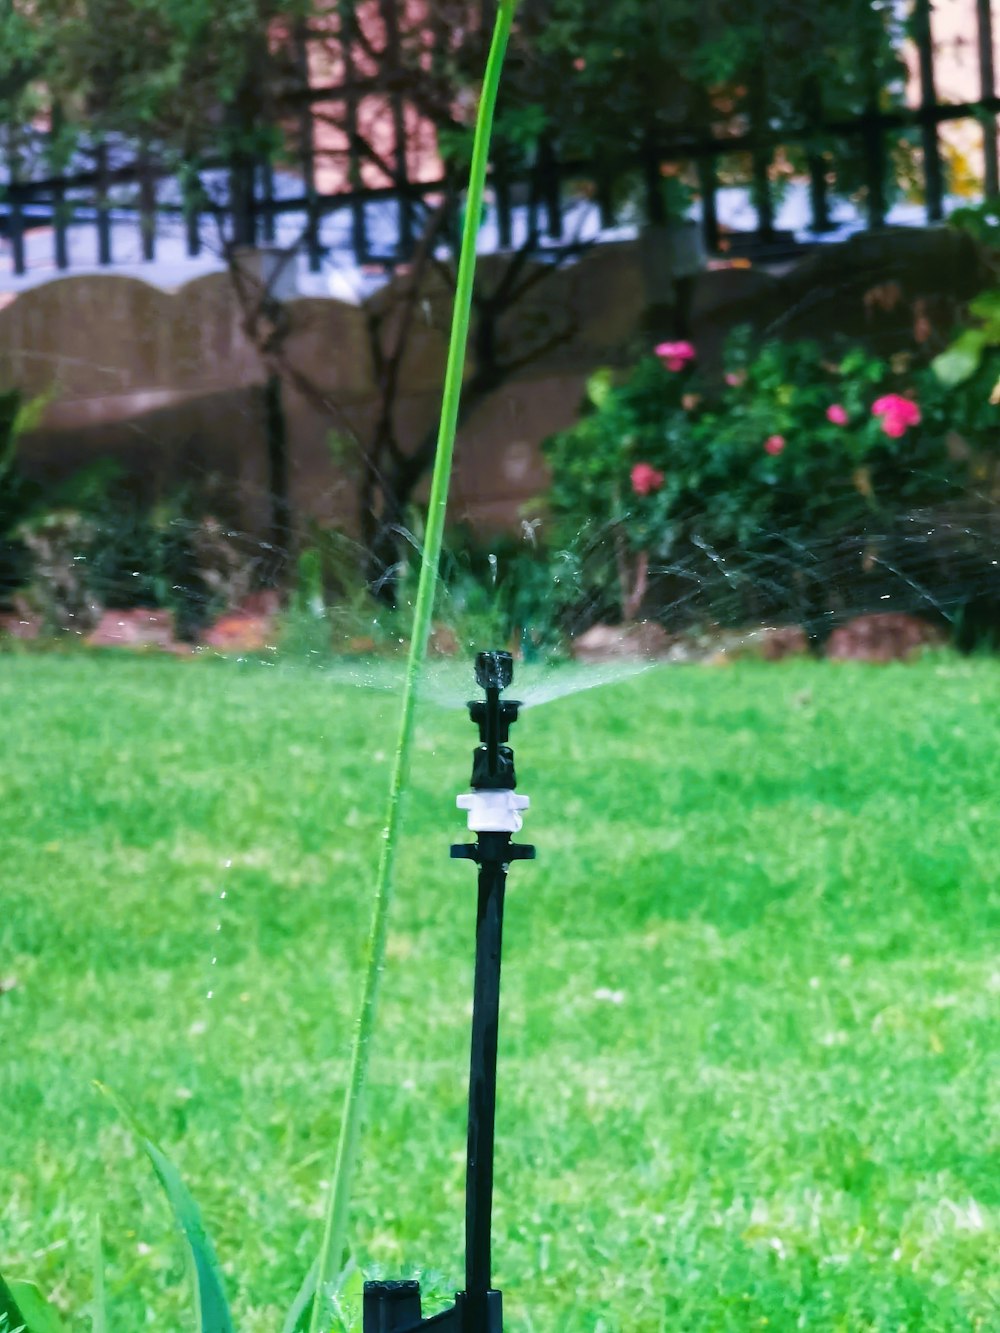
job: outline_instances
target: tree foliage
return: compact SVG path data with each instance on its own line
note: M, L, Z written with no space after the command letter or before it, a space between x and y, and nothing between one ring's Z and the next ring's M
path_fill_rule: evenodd
M0 11L0 105L9 124L41 100L58 106L62 122L92 134L118 134L140 139L166 154L275 157L294 130L303 105L303 43L328 49L325 68L343 82L346 54L361 95L382 100L386 117L401 98L435 128L446 155L460 158L466 150L486 38L482 0L39 0L14 0ZM586 160L612 176L625 174L641 155L681 141L784 125L813 125L816 148L830 147L817 126L896 98L903 88L898 7L861 0L809 7L792 0L710 0L522 0L497 127L501 150L512 162L532 162L543 141L555 147L562 161ZM322 109L323 116L344 119L342 102Z
M6 93L6 120L41 109L55 117L66 133L93 142L111 135L145 143L163 160L209 153L223 158L237 152L267 153L277 147L280 97L297 73L287 38L308 0L47 0L37 0L8 10L3 23L4 56L0 56L0 92Z

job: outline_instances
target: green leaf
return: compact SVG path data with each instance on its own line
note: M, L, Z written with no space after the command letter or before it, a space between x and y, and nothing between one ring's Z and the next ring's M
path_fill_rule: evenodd
M605 367L594 371L588 378L586 382L586 396L590 403L599 410L607 400L614 388L614 376L612 370Z
M969 304L969 312L976 317L989 321L1000 320L1000 289L995 288L980 293Z
M27 402L20 404L12 425L12 434L16 438L25 433L34 430L40 423L48 407L56 395L54 387L49 389Z
M24 1328L24 1317L18 1307L10 1288L0 1273L0 1330L4 1333L17 1333L17 1330Z
M6 1285L0 1280L0 1313L8 1313L8 1309L13 1306L11 1329L13 1333L22 1325L27 1333L64 1333L64 1325L51 1305L47 1302L37 1285L28 1281L11 1279Z
M101 1092L109 1099L129 1125L148 1157L169 1201L176 1221L187 1241L194 1269L197 1319L197 1333L234 1333L232 1319L224 1293L218 1262L211 1241L206 1232L197 1205L184 1184L177 1169L157 1145L141 1129L133 1113L105 1085L97 1084Z
M310 1267L288 1312L282 1325L281 1333L303 1333L307 1326L312 1307L312 1303L316 1288L319 1262L317 1258Z
M956 387L970 378L979 368L983 350L987 343L986 333L980 330L966 330L948 349L933 360L931 366L939 381L948 387Z

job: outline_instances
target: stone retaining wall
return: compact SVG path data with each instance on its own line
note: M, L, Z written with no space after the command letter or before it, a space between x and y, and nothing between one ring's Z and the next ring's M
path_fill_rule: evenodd
M256 533L266 531L268 512L261 363L245 335L231 279L225 273L202 277L169 294L131 277L99 274L62 278L22 293L0 311L0 388L13 384L29 395L53 395L42 426L23 443L23 459L31 472L53 482L101 454L119 458L145 494L164 497L183 483L203 485L226 498L230 519ZM459 435L452 516L487 531L518 525L523 505L545 487L540 441L576 418L587 374L601 364L626 364L653 340L638 247L624 244L601 247L535 285L500 330L507 348L533 346L572 322L573 336L525 369L472 412ZM897 281L907 302L946 283L948 300L975 286L977 261L962 238L940 230L867 236L809 260L787 276L736 267L703 273L696 282L693 334L703 362L717 359L727 330L744 321L765 329L792 311L791 333L865 328L864 290L878 282ZM356 480L347 454L330 450L330 433L366 432L374 421L378 401L363 309L339 301L301 298L291 301L287 359L328 400L329 411L287 390L292 499L298 513L354 527ZM399 423L403 446L415 444L436 420L445 355L451 293L434 277L426 284L402 373ZM372 299L391 307L405 276ZM480 280L495 282L499 260L485 259Z

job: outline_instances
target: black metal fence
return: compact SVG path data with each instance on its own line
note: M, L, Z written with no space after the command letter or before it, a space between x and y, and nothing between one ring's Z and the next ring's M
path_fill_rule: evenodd
M114 220L131 219L138 228L143 261L157 260L157 238L167 218L183 231L186 255L196 258L206 244L206 218L218 227L218 235L239 244L274 243L285 221L296 219L296 238L314 272L322 267L324 221L333 215L345 219L350 250L357 265L393 265L410 256L427 206L456 195L449 177L418 183L408 177L403 93L386 99L396 148L391 162L378 162L390 184L377 188L363 187L363 155L356 121L363 90L348 58L339 87L310 90L300 110L301 149L295 170L277 174L270 163L202 163L197 176L165 168L150 152L100 144L79 151L74 169L56 176L26 172L17 153L7 152L7 181L0 194L0 231L8 241L15 275L27 271L25 233L36 227L51 227L55 268L70 269L69 228L93 227L99 265L114 265ZM942 104L937 94L930 0L915 0L913 31L919 67L919 106L885 110L874 85L865 111L845 119L825 120L819 88L798 121L778 126L750 118L724 136L678 134L669 142L648 141L640 152L614 162L618 177L629 171L639 183L647 219L663 220L662 172L666 163L692 165L696 173L705 249L716 254L722 245L767 253L788 243L777 231L772 167L779 150L797 147L808 181L812 233L831 230L831 204L839 169L830 143L861 152L866 225L882 226L889 210L890 139L909 134L918 146L926 220L934 224L944 217L946 186L939 129L946 122L972 120L982 127L985 194L1000 194L997 135L1000 102L995 85L991 0L976 0L979 98L958 104ZM615 226L614 180L593 162L561 160L552 140L541 139L530 163L514 163L498 150L491 165L499 247L512 247L517 209L527 210L527 244L568 245L567 214L582 192L594 201L603 227ZM336 98L344 109L347 143L344 187L327 194L318 190L312 106ZM743 162L757 227L742 236L723 240L719 220L720 163ZM378 212L381 236L372 239L373 209ZM392 238L386 242L386 217L391 219Z

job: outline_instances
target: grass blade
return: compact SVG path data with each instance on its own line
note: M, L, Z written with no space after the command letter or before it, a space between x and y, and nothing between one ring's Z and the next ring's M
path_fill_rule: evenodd
M28 1281L11 1279L8 1283L0 1275L0 1316L6 1317L10 1333L23 1329L25 1333L64 1333L64 1325L54 1309L45 1298L36 1284Z
M93 1298L91 1316L92 1333L107 1333L106 1295L104 1277L104 1255L101 1216L97 1214L92 1235Z
M25 1327L25 1320L17 1304L10 1288L0 1273L0 1333L16 1333Z
M98 1083L99 1088L112 1103L130 1126L150 1161L170 1204L176 1221L183 1233L188 1246L194 1269L197 1322L197 1333L234 1333L230 1311L224 1294L218 1262L210 1239L204 1227L198 1207L173 1164L153 1140L144 1133L132 1112L107 1088Z
M490 139L499 83L517 0L500 0L478 110L439 428L409 656L403 690L398 738L389 791L386 820L374 896L364 984L322 1241L317 1264L317 1286L309 1327L310 1333L321 1333L322 1320L329 1311L346 1258L347 1210L359 1138L362 1106L381 974L383 968L394 864L401 826L402 801L408 777L417 690L425 659L435 598L469 328L478 231L480 227Z
M304 1333L309 1319L317 1284L318 1258L312 1264L288 1312L282 1325L281 1333Z

